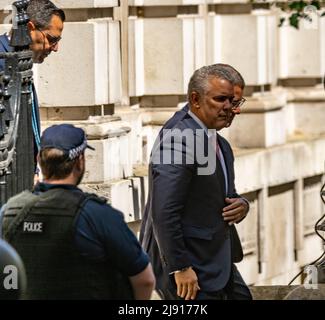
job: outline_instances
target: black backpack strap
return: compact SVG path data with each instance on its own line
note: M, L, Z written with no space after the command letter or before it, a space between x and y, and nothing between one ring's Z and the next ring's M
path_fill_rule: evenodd
M75 230L76 223L78 219L82 209L89 200L93 200L101 204L103 204L107 203L107 201L104 197L100 197L93 193L82 193L82 195L80 198L80 200L78 208L75 216L73 226L74 224L74 232Z
M97 202L103 204L107 203L107 199L103 197L99 197L99 196L93 193L84 193L86 197L85 201L92 200L93 200Z

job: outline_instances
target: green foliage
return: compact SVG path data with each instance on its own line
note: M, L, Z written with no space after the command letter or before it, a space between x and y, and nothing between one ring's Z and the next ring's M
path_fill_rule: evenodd
M324 0L311 0L313 1L294 0L288 1L281 3L268 0L250 0L252 4L257 3L261 3L261 2L273 4L281 8L282 11L289 13L289 17L287 19L283 17L280 18L278 26L280 27L284 25L284 23L288 20L289 24L294 28L299 29L299 25L302 20L306 20L312 23L312 18L311 13L316 12L321 17L325 17L325 11L322 12L322 8L321 3L325 2Z
M290 25L297 29L299 29L299 22L300 14L298 13L293 13L289 18Z
M317 10L320 10L321 8L320 1L311 1L310 5L315 6Z
M306 5L307 5L306 2L301 0L302 1L294 1L289 3L288 6L290 9L298 12L302 12Z

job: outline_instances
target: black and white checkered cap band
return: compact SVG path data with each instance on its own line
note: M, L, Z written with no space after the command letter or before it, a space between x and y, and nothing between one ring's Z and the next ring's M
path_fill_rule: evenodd
M75 148L69 150L69 159L72 160L76 159L87 147L87 140L85 139L81 145Z

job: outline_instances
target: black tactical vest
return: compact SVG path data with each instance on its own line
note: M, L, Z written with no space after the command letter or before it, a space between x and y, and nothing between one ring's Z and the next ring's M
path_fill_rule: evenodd
M81 209L87 200L91 199L102 203L106 202L96 196L83 193L77 190L69 190L56 188L37 195L25 191L9 200L6 206L3 219L3 237L17 250L25 265L27 276L27 291L25 299L133 299L133 295L129 280L107 261L101 262L94 262L82 257L75 247L74 240L75 222Z

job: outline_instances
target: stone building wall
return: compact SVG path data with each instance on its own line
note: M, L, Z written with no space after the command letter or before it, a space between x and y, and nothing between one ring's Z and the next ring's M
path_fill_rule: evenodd
M67 18L59 53L54 53L41 65L35 66L35 80L41 106L42 129L55 123L69 122L84 128L97 152L87 152L87 168L83 188L96 192L108 198L112 205L123 211L126 220L136 233L138 229L147 196L147 162L154 139L164 122L186 102L187 83L194 70L206 64L222 62L231 64L243 74L247 84L245 95L248 101L231 128L220 131L232 144L236 158L235 165L237 190L251 201L251 210L246 220L238 226L246 257L238 266L248 284L286 284L306 264L318 257L323 250L321 240L313 233L313 225L325 210L318 195L324 179L325 141L325 92L320 82L325 70L325 18L303 25L299 31L287 26L278 29L279 12L270 7L257 8L243 0L55 0L53 2L65 10ZM1 33L10 29L8 18L11 0L0 0Z

